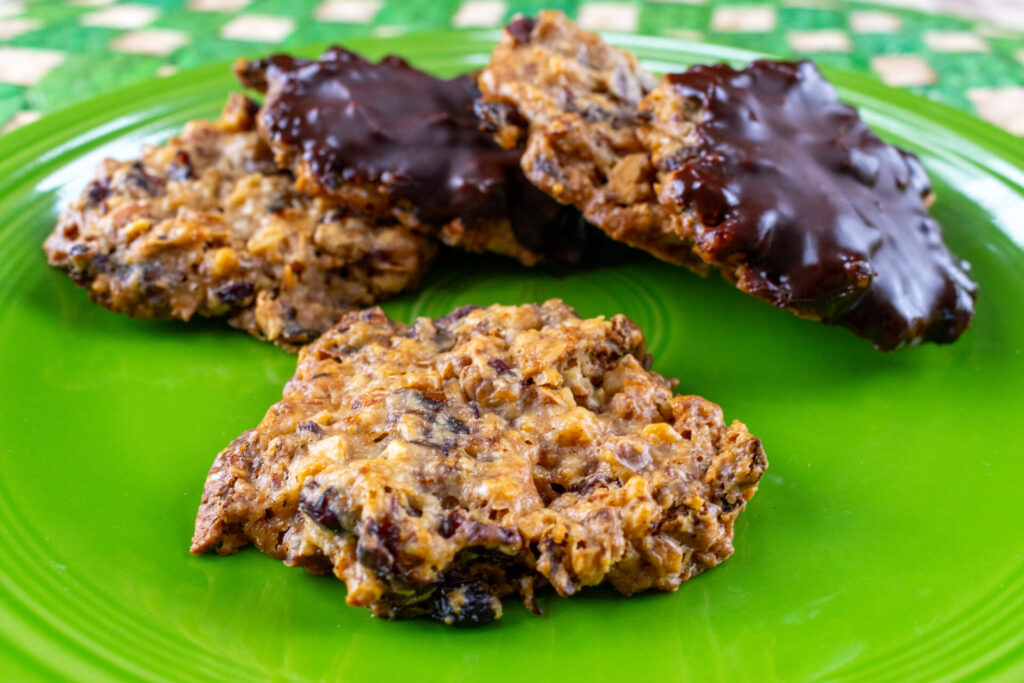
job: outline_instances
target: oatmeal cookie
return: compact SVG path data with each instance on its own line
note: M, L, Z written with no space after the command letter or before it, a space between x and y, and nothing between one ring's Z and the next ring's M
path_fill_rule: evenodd
M501 149L481 127L472 109L479 92L471 75L444 80L413 68L395 55L374 63L351 51L334 46L315 61L283 55L236 63L236 72L243 84L266 94L258 119L261 133L274 152L280 166L293 170L299 188L316 196L325 196L373 216L390 216L404 224L437 234L445 243L474 251L489 251L512 256L529 265L541 260L579 261L587 239L587 229L576 210L559 205L527 182L519 168L519 151Z
M733 521L752 497L767 463L760 442L740 423L725 424L719 407L697 396L672 396L673 381L651 371L642 331L624 316L583 320L559 300L540 305L464 307L436 320L420 318L410 327L390 320L377 308L347 315L337 326L300 352L297 372L258 427L241 435L217 457L207 478L191 551L230 554L251 541L266 554L317 573L331 571L348 586L347 602L388 618L429 616L449 624L469 625L501 617L501 597L517 592L532 609L535 589L550 585L562 597L605 581L626 595L652 588L668 590L732 555Z
M638 139L637 103L658 83L632 56L605 43L597 36L580 29L560 12L544 11L536 19L525 17L513 21L504 30L488 66L480 74L477 81L482 94L476 112L504 147L523 150L521 164L528 179L557 201L580 208L585 218L616 240L644 249L659 257L705 273L708 267L692 252L692 242L676 234L651 185L655 176L649 155Z
M297 189L289 172L278 169L269 150L255 130L256 104L241 95L234 95L216 122L194 121L163 146L146 148L141 159L129 162L105 160L83 194L66 209L44 246L50 263L66 270L76 283L88 289L91 300L109 309L134 316L188 320L194 316L226 316L230 324L286 347L307 343L338 321L345 312L366 306L417 284L436 252L435 240L388 218L373 218L327 199L311 197Z
M928 208L934 196L927 174L915 155L883 142L838 95L812 63L762 60L737 71L726 65L696 66L683 73L669 75L638 106L643 119L639 138L652 153L660 199L677 233L692 242L701 259L717 267L742 290L801 316L846 327L886 351L925 342L954 342L970 324L977 290L967 263L951 254Z

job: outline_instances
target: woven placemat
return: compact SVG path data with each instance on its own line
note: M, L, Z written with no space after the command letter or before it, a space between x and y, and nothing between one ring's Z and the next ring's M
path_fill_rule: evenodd
M217 60L315 42L344 41L347 37L466 27L499 27L517 12L532 13L541 8L561 9L589 29L624 31L697 40L791 56L807 56L825 64L872 75L885 82L974 113L1019 135L1024 135L1024 34L987 21L860 2L833 0L680 0L657 2L584 2L549 0L214 0L0 0L0 130L5 132L72 103L131 83Z

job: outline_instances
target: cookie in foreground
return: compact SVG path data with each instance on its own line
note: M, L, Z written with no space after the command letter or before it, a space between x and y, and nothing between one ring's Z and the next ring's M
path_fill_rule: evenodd
M519 151L502 149L481 129L472 107L479 93L471 74L444 80L414 68L398 56L387 56L376 63L344 48L332 47L316 61L281 55L236 63L235 70L242 84L266 94L258 116L260 133L273 150L279 165L294 172L299 188L375 216L393 216L407 225L436 235L447 244L471 251L487 251L511 256L530 266L541 260L575 262L582 258L593 230L584 223L575 209L558 204L527 182L519 167Z
M231 325L290 348L313 340L350 310L361 308L416 285L437 252L435 240L392 219L371 216L297 190L291 174L276 167L272 153L255 131L255 102L234 94L217 121L193 121L163 146L146 148L139 160L124 162L108 159L101 164L94 179L63 213L44 246L50 264L62 268L101 306L136 317L189 320L195 316L225 316Z
M720 407L696 396L672 396L674 382L652 371L642 331L625 317L582 319L559 300L540 305L464 307L438 319L418 318L411 327L391 320L377 308L351 314L300 353L297 371L263 421L220 452L209 472L197 518L192 551L231 554L250 542L272 557L316 573L331 572L347 584L347 602L385 618L431 617L448 624L473 625L501 617L501 597L516 593L535 611L534 592L549 585L562 597L605 581L626 596L651 588L668 590L731 556L734 521L754 494L767 462L760 442L740 422L724 423Z

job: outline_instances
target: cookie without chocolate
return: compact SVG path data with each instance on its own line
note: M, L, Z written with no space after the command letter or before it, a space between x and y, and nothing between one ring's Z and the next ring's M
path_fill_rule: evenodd
M44 246L50 263L64 269L101 306L137 317L190 319L194 316L227 316L229 324L287 347L305 344L338 321L345 312L363 307L417 284L436 251L434 240L391 219L374 218L297 190L290 173L277 169L271 152L255 132L255 103L237 94L230 99L218 122L194 121L162 147L148 147L138 161L105 160L81 196L66 209Z
M475 624L501 617L501 597L517 592L532 609L534 590L550 584L562 597L606 581L626 595L652 588L668 590L732 555L733 522L754 493L767 463L760 443L740 422L723 423L721 408L697 396L672 396L673 382L650 370L642 331L624 316L583 320L558 300L539 305L467 307L435 320L420 318L411 327L391 321L378 308L352 314L300 353L297 372L258 427L241 435L217 457L207 478L191 551L230 553L251 542L267 554L314 572L331 571L348 585L347 602L388 618L429 616L449 624Z

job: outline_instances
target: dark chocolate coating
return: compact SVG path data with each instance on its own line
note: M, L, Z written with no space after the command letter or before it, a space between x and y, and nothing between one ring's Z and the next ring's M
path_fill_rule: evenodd
M476 221L508 216L517 240L528 249L559 260L578 260L585 236L577 211L561 206L530 186L519 166L520 150L503 150L481 127L472 106L479 94L472 76L465 75L446 81L416 69L399 57L389 55L376 64L351 51L334 46L316 61L278 55L249 63L242 78L249 85L271 92L261 114L266 132L270 140L300 149L313 177L328 193L346 183L379 183L391 198L408 200L422 222L438 226L460 218L470 230Z
M925 171L915 155L885 143L866 126L854 108L840 102L834 89L810 62L757 61L739 72L726 65L700 66L666 77L674 90L700 107L696 129L697 145L671 176L669 188L679 206L693 207L700 222L696 241L715 263L745 263L744 281L747 291L776 305L821 318L823 322L845 326L885 351L926 341L949 344L970 325L977 288L969 276L969 264L948 252L938 224L927 211L932 189Z

